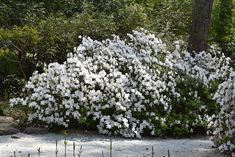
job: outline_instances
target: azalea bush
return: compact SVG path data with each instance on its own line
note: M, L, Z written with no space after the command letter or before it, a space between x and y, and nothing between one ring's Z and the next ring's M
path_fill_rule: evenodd
M206 128L208 119L213 113L219 112L219 107L212 98L218 84L221 80L225 80L230 72L229 59L213 48L208 52L202 52L198 54L190 54L184 48L185 43L176 42L172 45L176 48L170 51L167 45L150 33L142 29L139 31L133 31L125 40L115 35L113 38L102 41L93 40L88 37L82 38L82 42L78 47L74 48L74 52L69 54L66 61L62 64L56 63L51 63L44 67L44 73L35 72L24 87L21 96L10 100L11 106L17 106L29 108L30 113L28 118L29 122L42 122L50 126L58 125L68 127L75 121L79 125L85 124L88 126L96 126L100 133L107 134L120 135L126 137L141 137L142 134L150 134L160 136L173 135L182 136L197 132L197 128Z
M172 132L171 129L175 129L175 133L180 132L186 134L190 132L194 132L201 133L205 131L205 128L208 124L208 118L219 112L220 107L213 98L213 96L217 89L219 84L222 80L226 80L232 68L229 65L230 59L226 57L221 53L220 53L219 49L213 46L206 52L201 52L197 54L187 52L186 48L184 43L176 42L175 45L175 50L167 55L166 59L166 63L172 67L170 68L177 71L176 84L176 91L180 93L179 99L172 99L171 103L174 108L172 115L174 115L173 120L181 119L179 121L186 123L183 126L190 129L183 129L182 130L182 125L175 124L177 131L174 126L174 128L168 127L169 131ZM170 121L171 126L173 121Z
M227 152L232 153L232 156L235 156L235 72L231 72L231 73L228 79L222 83L220 85L215 95L214 94L214 99L221 105L221 109L218 115L214 115L211 119L211 121L210 126L214 128L212 134L213 134L212 139L216 146L223 152Z

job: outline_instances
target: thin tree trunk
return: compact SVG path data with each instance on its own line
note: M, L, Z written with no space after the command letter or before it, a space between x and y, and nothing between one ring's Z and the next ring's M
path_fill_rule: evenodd
M193 12L192 23L189 41L189 50L197 52L206 51L208 47L208 38L209 30L211 19L211 14L212 10L213 0L194 0Z
M15 49L16 47L16 49L18 52L18 62L21 72L23 76L24 80L26 80L26 75L23 68L22 64L23 60L23 50L16 46L15 44L11 43L11 44Z

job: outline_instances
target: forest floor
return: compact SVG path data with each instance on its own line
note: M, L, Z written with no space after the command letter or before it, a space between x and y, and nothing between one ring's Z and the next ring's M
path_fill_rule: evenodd
M207 137L200 137L180 139L166 139L152 138L146 137L139 140L137 139L125 139L116 137L112 139L112 157L151 157L154 151L153 157L159 157L168 156L168 149L171 157L225 157L219 153L217 149L212 148L213 144ZM56 143L55 145L57 139L58 143L58 153L57 157L64 157L64 135L51 133L47 134L35 135L28 135L21 133L13 136L9 135L4 136L0 136L0 157L6 157L13 156L15 150L16 157L27 157L28 153L30 153L30 157L39 157L37 150L39 147L41 151L40 157L55 157ZM82 145L82 150L81 157L110 157L110 139L111 137L93 134L83 134L77 133L75 134L69 134L67 137L67 157L73 157L73 141L76 145L76 154L79 150Z

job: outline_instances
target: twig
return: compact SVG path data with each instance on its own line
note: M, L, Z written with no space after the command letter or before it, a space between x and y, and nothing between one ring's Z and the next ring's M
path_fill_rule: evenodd
M152 145L152 147L151 156L154 157L154 149Z
M37 149L38 153L38 157L40 157L41 151L40 147Z
M73 157L75 157L75 149L76 145L75 147L75 142L73 142Z
M78 157L81 157L82 151L82 147L81 145L79 152L78 153Z
M56 157L57 157L58 151L57 144L58 146L58 141L56 139L56 152L55 150Z
M168 157L170 157L170 152L168 148Z
M66 152L67 154L66 150L67 152L67 132L65 130L64 135L64 144L65 148L64 146L65 150L65 157L66 157Z
M112 139L110 139L110 157L112 157Z

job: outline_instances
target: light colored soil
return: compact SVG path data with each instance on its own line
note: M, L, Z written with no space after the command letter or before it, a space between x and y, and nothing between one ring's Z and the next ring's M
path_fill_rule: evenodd
M201 138L185 139L168 139L146 138L140 139L142 140L133 139L113 138L112 141L113 146L112 157L151 157L151 151L153 146L154 153L154 157L160 157L167 156L167 152L169 148L171 157L224 157L217 150L212 148L213 144L210 140L205 137ZM42 152L40 157L55 157L55 146L56 140L58 140L58 157L64 157L64 136L56 134L32 135L20 134L15 135L20 138L13 138L9 135L5 136L0 136L0 157L8 157L13 156L13 152L16 151L16 157L27 157L27 154L30 153L32 157L38 157L37 150L40 146ZM98 135L73 134L68 136L67 157L72 157L73 141L76 143L76 153L82 145L82 151L81 157L102 157L102 150L105 157L109 157L110 137Z

